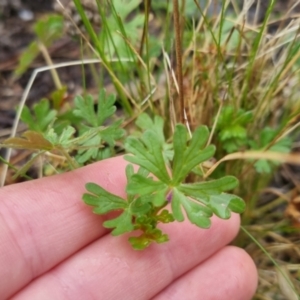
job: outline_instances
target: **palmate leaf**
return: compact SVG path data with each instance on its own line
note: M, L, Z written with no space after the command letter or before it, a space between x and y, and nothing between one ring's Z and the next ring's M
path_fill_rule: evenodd
M210 218L213 213L211 209L199 203L194 202L186 197L185 195L176 189L173 190L172 209L173 215L176 220L180 222L184 220L184 216L182 210L182 205L185 210L187 215L190 222L202 228L209 228L211 224Z
M126 189L127 193L130 194L135 195L133 194L138 194L141 196L153 193L167 188L168 186L164 183L160 181L154 181L153 179L148 177L148 178L143 176L139 174L133 174L131 178L129 183L127 184Z
M54 145L59 145L65 147L67 147L71 142L72 144L72 138L74 135L76 131L74 127L70 126L68 126L63 129L61 134L59 136L52 127L45 135L46 139L52 143Z
M269 146L276 138L281 131L277 129L273 129L269 127L265 127L260 133L258 137L258 141L248 141L252 149L264 151L267 147L269 151L285 153L290 152L292 147L292 140L290 137L286 136ZM258 173L270 173L274 168L274 167L278 165L278 162L265 160L261 159L256 161L254 165L255 168Z
M163 150L162 153L164 159L166 164L169 166L169 161L173 159L174 154L172 149L173 145L166 142L164 134L164 121L162 117L158 116L154 116L153 121L148 114L144 113L143 113L141 114L140 114L135 123L138 127L145 131L151 128L156 134L160 144L161 144Z
M187 130L185 126L180 124L176 126L174 136L173 142L174 148L173 171L173 177L172 184L179 184L191 171L195 167L202 162L209 159L213 156L216 148L212 145L202 149L206 142L208 138L209 133L207 127L201 126L196 129L188 145L187 144Z
M149 129L150 128L154 131L155 131L160 142L162 145L165 141L165 139L163 130L164 126L164 121L162 117L156 116L155 116L153 121L148 114L144 113L143 113L141 114L140 114L136 121L136 125L144 131Z
M229 219L231 215L231 211L237 213L242 213L245 209L245 202L240 198L238 196L224 193L222 193L222 194L210 196L209 205L209 206L215 214L219 217L223 219Z
M226 176L219 179L209 181L190 184L181 184L178 188L178 190L191 197L195 199L199 199L207 203L210 197L210 195L217 195L225 191L226 191L230 190L234 188L238 185L238 181L235 177L231 176Z
M114 105L115 101L115 95L106 95L105 89L102 89L99 93L97 107L97 111L95 111L93 96L89 95L85 97L77 96L75 99L75 104L76 108L74 111L74 115L83 119L84 121L81 127L81 137L78 143L79 147L77 159L79 163L83 164L89 161L98 160L111 156L116 140L120 139L124 135L125 131L121 128L122 120L115 121L106 126L104 124L114 113L117 109ZM106 142L109 145L105 145Z
M102 214L115 210L125 209L128 208L128 203L124 201L125 200L115 195L110 193L98 185L94 183L87 183L86 186L86 190L91 193L84 193L83 198L84 202L88 205L94 206L93 212L98 214Z
M187 184L182 184L173 190L172 209L174 216L177 221L184 221L184 216L182 212L182 207L186 212L186 214L190 222L202 228L209 228L211 222L210 219L213 213L223 219L228 219L232 212L240 213L244 211L245 207L244 201L240 198L234 195L223 193L223 191L230 190L236 187L239 181L234 177L230 176L227 176L219 179L206 182Z
M50 104L48 99L43 99L33 106L33 113L31 113L30 109L26 106L25 105L23 109L20 117L23 122L27 124L28 128L33 131L40 132L45 132L49 125L53 121L57 114L57 111L54 110L50 108Z
M107 127L101 129L101 131L99 131L99 135L100 134L102 139L110 145L111 147L115 145L115 141L120 139L124 136L125 132L122 128L120 128L121 125L123 121L122 119L111 124Z
M74 110L74 114L80 117L85 120L88 126L97 127L103 125L104 122L115 113L116 109L114 105L115 101L115 96L111 94L107 96L104 88L99 93L97 105L97 113L95 110L93 97L90 95L84 96L86 97L78 96L74 99L76 109Z
M101 136L98 134L92 134L93 131L97 131L97 129L92 129L88 132L91 132L91 136L90 138L88 133L87 136L88 138L83 140L79 145L87 149L80 149L78 152L77 159L78 163L82 164L90 160L96 160L96 159L101 148L103 147L101 143Z
M141 139L134 137L127 137L125 144L125 149L130 153L134 154L134 156L125 155L125 159L130 162L138 165L146 169L154 175L163 182L167 184L170 180L170 177L167 171L162 153L163 149L155 132L151 130L146 130Z

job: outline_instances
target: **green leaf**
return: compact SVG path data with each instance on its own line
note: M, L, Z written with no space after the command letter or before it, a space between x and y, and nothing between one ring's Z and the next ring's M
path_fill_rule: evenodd
M71 144L73 140L72 139L76 131L75 128L74 128L70 126L65 127L62 132L59 136L52 127L45 135L46 139L52 143L53 145L57 145L61 146L66 147Z
M219 136L221 141L223 141L234 138L240 139L244 139L247 137L247 133L246 128L243 127L237 124L232 124L234 125L228 126L222 130L220 132Z
M48 127L53 121L58 113L54 110L50 109L50 104L48 99L43 99L33 106L33 108L34 114L31 113L29 108L25 105L23 109L20 117L23 122L27 124L28 128L33 131L41 132L45 132Z
M91 193L89 194L85 193L83 196L83 201L88 205L94 206L93 212L97 214L104 214L110 211L114 210L125 209L128 207L128 203L123 199L115 195L110 193L98 185L94 183L87 183L86 186L87 191Z
M245 202L240 198L238 196L224 193L217 195L212 195L210 198L209 206L217 216L223 219L227 219L231 217L231 212L241 213L244 211L245 207Z
M211 145L203 149L202 149L206 142L208 138L209 133L207 127L203 126L198 127L195 131L187 147L187 130L184 125L178 124L180 125L176 125L173 142L174 148L173 171L173 184L179 184L191 171L195 167L202 162L206 161L213 156L215 151L215 147Z
M77 159L78 163L82 164L94 159L95 161L101 148L103 147L101 143L101 137L98 133L93 135L91 134L89 138L85 139L81 142L78 144L82 147L87 149L79 149L78 152ZM93 130L89 131L92 133Z
M122 128L119 127L121 126L123 119L122 121L121 119L115 122L114 122L107 127L105 128L101 128L100 132L99 130L99 134L100 134L102 139L110 145L111 147L115 145L115 141L120 139L124 136L125 132Z
M17 67L14 72L16 75L20 76L28 69L35 59L39 54L40 51L38 45L36 41L33 41L22 53L19 59L19 63Z
M167 203L166 198L166 194L168 190L168 187L164 187L163 189L159 190L158 189L154 195L152 202L155 207L159 207L163 206Z
M133 137L127 137L125 144L125 149L131 153L135 155L133 156L126 155L125 159L130 162L141 166L146 169L154 175L164 183L168 183L170 180L170 178L166 168L164 159L162 153L162 147L159 142L157 135L152 130L146 130L141 139Z
M116 106L114 106L116 99L114 94L106 95L106 91L103 89L101 89L98 98L98 103L97 114L98 124L101 125L103 124L105 120L106 120L114 114L116 110Z
M162 231L156 228L147 231L143 234L138 237L131 237L130 236L129 241L133 249L138 250L143 250L149 246L152 242L163 243L168 241L169 240L168 235L162 233Z
M154 116L154 120L151 119L148 114L144 113L143 113L141 114L140 114L136 121L136 125L140 128L144 130L144 131L147 130L151 128L156 133L159 140L161 144L165 143L165 139L163 130L164 126L164 119L159 116Z
M45 18L38 20L34 26L34 30L39 39L47 46L49 46L56 40L61 37L63 33L64 21L63 17L59 15L52 14L48 14Z
M60 110L60 109L64 103L65 97L67 93L67 86L63 86L62 88L58 89L51 93L50 98L53 104L53 106L56 110Z
M205 202L208 201L210 195L216 195L221 193L222 192L226 191L231 190L237 186L238 185L238 181L235 177L231 176L226 176L219 179L203 182L188 184L181 184L177 189L186 195L196 199L201 199L205 201Z
M172 212L175 219L176 220L179 222L180 222L184 221L184 217L181 206L181 203L185 201L185 196L176 189L173 189L172 193L173 192L171 204Z
M242 109L237 110L232 106L228 106L224 107L218 119L217 126L216 128L218 133L219 138L222 142L222 147L227 153L231 153L240 149L238 148L244 147L248 144L247 135L247 125L252 121L253 117L253 113L250 111L245 111Z
M81 95L75 97L74 101L76 109L74 111L74 115L75 115L84 119L88 124L94 126L92 127L97 127L98 123L97 116L94 109L94 101L92 96L88 95L83 98Z
M78 154L77 158L79 163L85 163L89 161L97 160L101 157L105 157L105 152L108 151L110 157L116 140L122 137L124 133L124 130L118 127L121 123L121 119L120 122L118 121L105 128L105 127L92 128L88 130L81 134L80 140L78 140ZM108 146L104 146L103 142L107 142Z
M169 161L173 159L173 156L172 145L167 143L165 140L164 133L164 121L161 117L156 115L154 116L154 120L151 119L148 114L144 113L140 114L136 121L136 125L140 128L145 131L150 129L155 132L156 136L157 134L157 139L161 145L163 150L162 149L163 154L162 154L165 161L165 163L169 165Z
M275 140L279 133L279 130L276 130L269 127L265 127L260 133L257 140L250 141L249 143L252 149L264 151L267 147L269 151L285 153L290 153L292 146L292 140L290 137L286 137L282 138L275 143L274 142L270 148L270 144ZM278 162L271 161L260 159L255 162L254 167L258 173L269 173L273 170L274 166L278 166Z
M23 74L30 66L33 62L35 58L39 55L40 51L39 44L41 42L47 47L51 46L53 42L62 36L63 32L64 21L62 16L49 14L46 17L37 21L34 26L34 30L38 38L39 39L39 43L37 41L33 41L23 52L20 58L19 64L14 73L19 76Z
M125 169L127 181L129 182L130 179L133 174L134 176L134 169L132 164L128 164L126 167L126 169Z
M123 210L125 211L119 216L111 220L106 221L102 224L106 228L114 228L113 232L112 230L112 235L116 236L124 233L133 231L134 229L134 227L132 223L132 216L127 210Z
M191 223L201 228L208 228L211 226L211 222L210 217L212 216L212 212L208 207L201 205L198 204L186 198L186 200L183 204L187 214L187 216Z
M184 220L184 217L181 208L181 206L183 206L190 221L192 223L202 228L209 228L211 222L209 218L213 215L211 209L199 203L194 202L186 197L185 195L176 189L173 190L172 209L173 215L176 220L180 222Z
M145 195L150 194L163 189L167 188L167 185L162 182L158 181L155 181L151 178L147 178L143 176L138 174L135 174L131 176L131 180L130 181L126 187L126 191L127 193L132 195L137 194L142 196Z
M97 105L97 113L95 110L93 97L90 95L84 96L86 97L78 96L74 99L76 109L74 110L74 114L84 119L89 126L96 127L103 125L104 122L115 113L116 109L114 105L115 101L115 95L106 95L105 89L101 89L99 93Z
M131 202L130 206L130 210L133 215L138 216L144 215L148 213L152 208L152 200L151 202L152 197L149 197L149 195L147 196L139 197L135 200Z

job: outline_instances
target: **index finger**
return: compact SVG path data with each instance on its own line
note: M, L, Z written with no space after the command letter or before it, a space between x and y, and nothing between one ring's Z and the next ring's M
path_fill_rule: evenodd
M103 218L92 214L91 209L84 204L81 197L85 190L84 185L90 181L98 183L104 188L122 197L125 197L125 187L126 183L125 170L127 163L121 156L99 162L68 173L5 187L0 190L0 282L0 294L5 300L35 278L50 269L88 244L105 234L108 231L101 226Z

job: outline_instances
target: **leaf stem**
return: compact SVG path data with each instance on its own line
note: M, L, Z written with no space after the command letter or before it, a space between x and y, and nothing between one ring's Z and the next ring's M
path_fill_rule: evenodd
M183 83L182 62L182 54L181 37L180 20L179 7L178 0L173 0L174 17L175 39L176 64L177 78L179 89L180 112L180 120L183 125L185 122L185 113L184 115L185 109L184 101L183 88Z
M79 166L78 165L69 154L63 147L59 147L59 151L64 155L62 156L65 156L72 169L77 169Z

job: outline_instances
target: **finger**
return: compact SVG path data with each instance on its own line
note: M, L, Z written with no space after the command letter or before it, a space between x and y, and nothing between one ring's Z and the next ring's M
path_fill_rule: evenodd
M149 299L164 289L176 279L209 257L233 239L239 229L239 217L235 214L231 219L226 221L214 217L212 227L208 230L202 230L188 222L168 224L162 228L170 235L170 242L163 244L153 245L144 251L135 251L129 246L126 236L114 237L107 235L74 255L54 269L43 275L14 297L14 299L84 299Z
M190 300L198 299L223 300L251 300L256 290L258 280L257 271L253 261L245 251L239 248L231 246L229 246L222 249L207 260L179 278L156 296L153 300L162 300L166 299L171 300L177 300L181 299Z
M114 193L124 197L124 189L126 182L124 169L127 163L122 157L112 158L77 170L73 172L5 187L0 190L0 281L0 295L5 299L42 273L52 268L57 264L107 232L102 226L103 218L92 214L91 209L84 204L81 198L85 190L84 185L90 181L95 182Z

